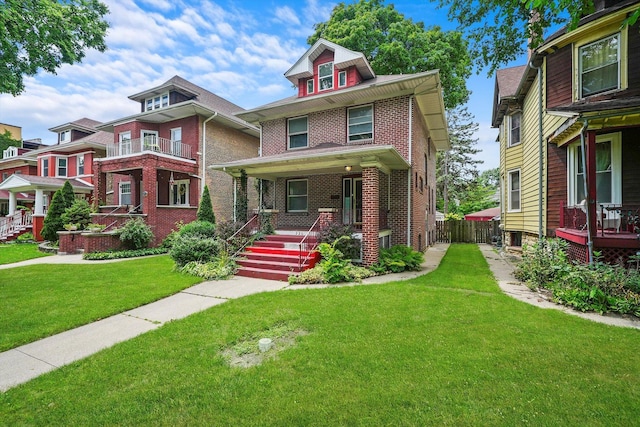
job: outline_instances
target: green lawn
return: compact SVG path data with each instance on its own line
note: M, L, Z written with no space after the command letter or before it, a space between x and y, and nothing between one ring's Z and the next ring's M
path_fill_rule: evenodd
M411 281L376 285L264 293L234 300L155 330L0 394L0 417L5 425L263 425L286 426L312 425L397 426L452 425L637 426L640 412L640 331L597 324L554 310L542 310L503 295L492 280L484 259L475 245L452 245L438 270ZM307 331L295 344L261 365L245 369L228 367L221 350L279 324Z
M178 292L202 280L195 277L172 272L173 262L167 255L112 263L69 265L36 265L0 270L0 345L1 351L110 316Z
M0 264L8 264L35 258L43 257L51 255L46 253L40 252L37 244L0 244Z

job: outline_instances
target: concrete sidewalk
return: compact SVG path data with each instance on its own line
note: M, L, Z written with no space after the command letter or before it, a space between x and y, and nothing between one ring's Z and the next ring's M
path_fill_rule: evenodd
M285 282L258 279L236 276L228 280L204 282L193 286L174 295L102 320L0 353L0 391L5 391L15 386L26 382L42 374L91 355L101 350L144 333L158 328L168 321L180 319L223 303L231 299L239 298L252 294L286 289L290 290L321 287L326 285L298 285L290 286ZM449 244L439 244L426 250L422 271L393 274L365 279L362 284L374 284L413 278L434 270L439 264L447 250ZM38 264L93 264L97 261L85 261L78 255L57 255L29 260L0 267L5 268ZM357 284L346 284L341 286L353 286Z

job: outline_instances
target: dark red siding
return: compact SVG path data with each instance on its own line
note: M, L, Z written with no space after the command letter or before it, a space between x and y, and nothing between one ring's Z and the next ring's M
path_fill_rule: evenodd
M560 219L560 207L562 202L566 203L567 197L567 152L566 147L559 148L554 144L548 144L547 179L547 236L555 236L555 229L559 227Z
M547 95L547 108L552 108L557 106L570 104L572 101L572 45L568 45L549 55L546 60L547 71L546 75Z
M640 180L640 148L639 140L640 142L640 128L623 129L622 138L622 202L626 205L640 205Z

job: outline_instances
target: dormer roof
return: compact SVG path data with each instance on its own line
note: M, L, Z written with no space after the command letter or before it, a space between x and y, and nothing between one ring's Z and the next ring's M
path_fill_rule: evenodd
M74 129L82 131L88 133L94 133L97 131L95 127L101 124L101 122L92 119L86 118L82 118L77 120L56 126L48 129L51 131L57 133L65 130Z
M366 80L374 78L375 74L364 55L362 53L353 51L345 48L337 44L321 38L303 54L301 58L285 73L285 77L297 87L299 79L309 78L313 76L313 63L324 51L329 50L334 52L334 66L340 69L344 69L351 66L355 66L363 79Z

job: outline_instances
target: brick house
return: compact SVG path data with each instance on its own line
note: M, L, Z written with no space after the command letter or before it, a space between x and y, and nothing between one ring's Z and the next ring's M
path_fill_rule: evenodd
M163 84L128 97L140 105L140 113L101 124L98 129L114 133L112 141L106 145L106 155L94 162L95 195L101 214L95 219L106 225L126 220L133 215L140 215L152 227L155 237L153 244L159 244L180 220L186 223L195 220L201 194L206 183L211 190L213 208L218 220L233 220L234 182L224 173L205 169L204 164L256 157L259 148L258 128L232 115L242 108L178 76L174 76Z
M640 250L640 119L640 32L638 23L631 27L621 25L630 13L637 9L640 1L595 1L596 11L582 18L575 30L562 29L549 37L530 54L529 64L497 71L492 123L499 131L503 210L501 216L506 245L518 247L526 241L533 242L540 236L558 237L568 242L570 258L585 262L593 259L593 251L599 251L607 262L623 261Z
M324 219L354 225L362 241L362 261L366 266L377 262L379 248L397 244L405 244L422 251L435 241L435 167L436 151L449 148L446 119L438 70L413 74L376 76L363 54L349 50L320 38L284 75L297 89L297 95L256 108L238 113L238 117L261 128L260 157L211 165L209 169L226 172L236 178L244 171L248 176L261 179L268 192L262 195L262 206L271 208L277 230L297 230L301 235L310 230L321 215Z
M6 211L7 217L0 220L0 240L10 239L23 231L32 231L36 240L41 240L40 233L48 205L54 192L61 188L68 179L77 195L90 198L93 190L93 159L105 156L105 143L113 138L112 134L94 128L101 123L88 118L84 118L48 129L57 134L57 144L48 146L23 140L23 148L11 147L6 150L0 164L3 180L0 184L0 197L7 194ZM31 211L16 211L18 204L29 207ZM0 206L4 203L0 199Z

